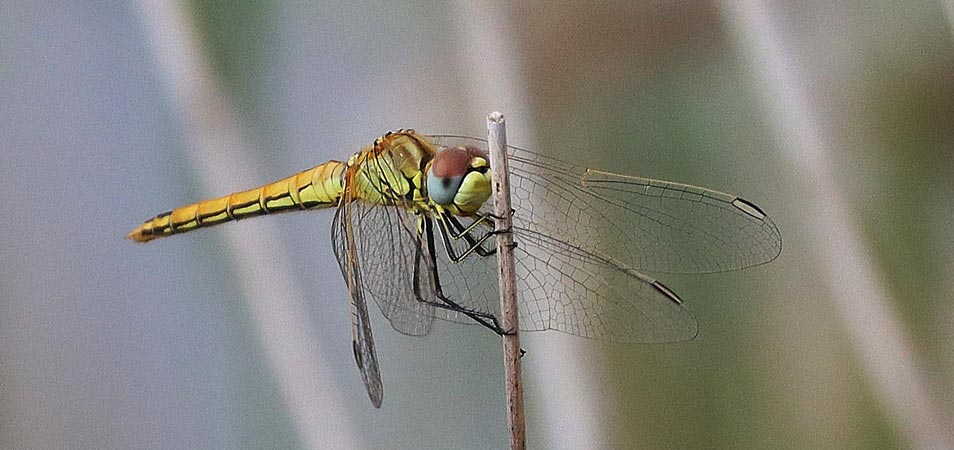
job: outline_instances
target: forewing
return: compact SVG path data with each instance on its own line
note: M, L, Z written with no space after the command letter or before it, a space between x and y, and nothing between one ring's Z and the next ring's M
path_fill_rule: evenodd
M742 268L770 261L778 255L782 244L776 226L757 206L736 197L697 187L585 169L511 146L510 151L515 215L516 255L521 328L528 331L556 330L591 338L628 342L670 342L690 339L696 334L696 323L674 292L635 269L682 273L715 272ZM394 328L405 334L427 334L433 317L465 324L475 321L456 310L434 307L438 285L448 299L471 311L499 316L496 258L473 254L458 263L451 262L442 243L436 243L435 258L430 258L428 242L422 240L420 217L409 212L404 205L372 205L354 201L349 207L353 243L336 239L338 255L352 254L363 265L354 270L358 275L352 284L373 297ZM477 227L471 234L476 239L493 228L488 222ZM451 243L459 254L469 245L464 239ZM458 138L454 144L482 145L480 140ZM346 261L339 257L347 280ZM436 278L432 278L431 265L436 263ZM335 231L348 229L339 224Z
M781 237L775 224L760 208L742 198L700 187L587 169L515 147L509 147L513 204L516 211L513 219L516 226L596 254L603 254L628 267L653 272L678 273L705 273L735 270L765 263L775 259L781 251ZM442 143L484 145L480 139L444 136L439 139Z

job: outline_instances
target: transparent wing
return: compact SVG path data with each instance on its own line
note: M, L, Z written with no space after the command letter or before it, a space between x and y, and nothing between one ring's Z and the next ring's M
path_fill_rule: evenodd
M363 202L353 202L349 206L352 213L351 228L355 238L352 252L362 265L360 288L374 299L381 311L395 330L403 334L419 336L429 334L434 316L434 307L422 300L434 299L432 279L426 256L426 248L421 245L418 229L420 219L401 205L374 205Z
M696 334L696 323L692 317L665 288L646 276L620 268L613 262L526 229L518 229L516 256L518 272L517 284L521 329L525 331L555 330L591 338L625 342L670 342L690 339ZM431 260L426 241L420 231L420 218L398 205L383 206L356 202L350 206L355 238L354 254L361 263L360 286L374 300L396 330L405 334L422 335L429 332L433 318L473 325L475 320L456 310L431 306L440 303L434 288L438 282L445 296L467 309L500 317L496 257L472 254L458 263L452 262L442 244L435 241L436 257ZM471 232L476 238L492 230L492 226L487 222ZM458 255L469 245L464 239L452 242ZM437 279L432 279L431 262L436 263Z
M581 167L515 147L509 147L512 192L516 226L596 254L603 254L628 267L652 272L675 273L703 273L729 271L766 263L776 258L781 250L781 238L777 227L761 209L746 200L727 194L695 186L623 175ZM481 139L445 135L434 137L443 144L487 146Z
M524 331L554 330L589 338L621 342L650 343L691 340L697 333L696 321L671 291L657 281L634 270L624 268L614 261L525 228L514 229L517 245L515 252L520 329ZM441 285L445 295L466 308L498 316L499 306L496 257L472 254L459 263L451 262L442 247L438 246L436 261ZM469 317L449 312L438 317L445 320L464 323L474 323ZM491 229L489 224L473 232L477 236Z
M351 310L351 326L354 357L373 406L379 409L383 399L383 388L374 344L362 277L362 264L369 261L360 259L355 251L356 243L351 217L352 212L348 206L354 203L345 201L340 204L335 216L332 232L335 254L348 287Z
M410 212L406 204L395 202L385 205L354 202L349 209L354 213L352 227L355 237L354 255L363 262L360 286L367 295L374 299L382 313L394 329L403 334L421 336L430 332L434 318L468 324L476 323L464 313L449 307L438 296L438 286L446 286L444 274L450 277L450 286L456 286L463 279L470 290L467 296L458 296L456 291L443 289L454 294L450 299L456 302L458 297L468 299L469 303L461 305L476 312L497 315L495 307L498 298L496 288L495 258L468 258L460 263L452 263L443 248L435 245L438 253L436 258L432 257L421 220L430 220ZM464 250L466 244L462 239L457 245L458 254Z
M516 236L526 250L517 260L519 269L524 275L517 289L525 289L521 305L529 322L528 329L538 330L551 329L585 337L623 342L651 343L686 341L697 335L697 323L675 294L659 282L635 270L625 268L606 258L526 229L519 229Z
M781 240L776 226L758 207L740 198L698 187L586 169L517 148L510 148L515 217L517 284L521 330L556 330L591 338L628 342L669 342L691 339L696 333L696 323L674 292L638 270L680 273L700 273L733 270L768 262L780 254ZM365 312L364 293L373 297L396 331L414 335L427 334L433 318L471 324L475 321L456 311L435 307L438 289L452 301L472 311L499 316L496 257L474 254L454 264L441 243L436 244L433 259L420 217L409 212L406 204L374 205L354 201L348 208L352 217L335 230L352 232L352 242L336 237L336 250L347 281L350 262L339 255L354 255L359 276L348 284L358 288ZM445 136L438 140L444 144L482 146L482 140ZM493 228L485 222L470 233L476 239ZM463 239L451 243L458 254L470 244Z

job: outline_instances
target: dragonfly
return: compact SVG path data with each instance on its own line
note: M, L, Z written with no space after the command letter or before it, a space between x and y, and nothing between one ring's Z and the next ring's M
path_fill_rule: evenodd
M508 147L513 207L511 229L497 230L489 201L493 174L483 140L455 135L424 135L408 128L385 134L344 162L333 160L269 184L177 208L148 219L126 236L134 242L144 242L246 218L282 212L335 208L332 235L335 256L348 289L353 354L374 408L382 406L383 386L373 339L368 303L371 298L395 331L411 336L427 336L436 320L482 325L501 335L516 332L500 328L495 235L502 232L514 233L519 321L521 331L551 330L610 342L651 343L688 341L697 335L697 323L677 294L647 273L694 274L730 271L772 262L781 252L781 233L761 207L739 197L705 188L583 167L516 147Z

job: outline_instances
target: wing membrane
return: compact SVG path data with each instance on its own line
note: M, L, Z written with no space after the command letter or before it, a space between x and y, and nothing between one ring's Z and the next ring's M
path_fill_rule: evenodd
M383 398L383 388L372 334L365 293L363 287L361 261L354 251L357 243L353 232L351 212L349 207L352 203L343 198L336 213L333 228L333 238L335 254L348 287L351 310L351 324L353 351L355 359L373 406L380 409Z
M524 228L514 229L518 245L514 252L516 264L519 320L521 331L555 330L584 337L611 341L644 343L684 341L696 336L696 321L669 290L651 278L610 259ZM498 315L499 305L496 257L472 254L459 263L452 263L439 248L436 259L443 293L462 306L476 311ZM448 314L437 317L446 320L464 323L474 323L467 316ZM478 234L491 229L488 225L479 227Z
M607 255L626 266L651 272L674 273L705 273L735 270L765 263L775 259L781 251L781 238L775 223L756 206L735 196L700 187L588 169L515 147L509 147L515 225L576 247ZM454 136L443 136L438 139L445 143L462 143L481 146L484 140Z
M426 249L421 245L418 227L419 218L400 205L373 205L362 202L353 202L350 207L354 214L355 220L352 226L355 236L354 255L365 264L361 286L375 301L383 314L395 330L403 334L419 336L428 334L435 314L434 307L422 300L430 300L434 298L432 281L426 260Z
M672 291L642 272L701 273L733 270L769 262L778 256L782 245L777 227L759 207L738 197L699 187L587 169L510 146L516 247L518 305L521 328L526 331L555 330L589 338L626 342L672 342L690 339L696 335L697 323ZM500 316L496 258L473 254L457 263L452 262L442 244L437 244L432 258L421 220L438 220L411 213L410 204L394 202L383 206L351 201L339 207L335 230L336 254L352 293L355 329L368 331L357 335L355 352L373 400L380 383L367 316L366 295L372 297L395 330L410 335L427 335L434 318L473 325L472 318L453 310L435 307L438 289L450 300L472 311ZM442 136L440 143L482 145L483 141L470 138ZM482 222L471 234L476 238L492 230L492 224ZM458 253L469 244L463 239L451 243Z

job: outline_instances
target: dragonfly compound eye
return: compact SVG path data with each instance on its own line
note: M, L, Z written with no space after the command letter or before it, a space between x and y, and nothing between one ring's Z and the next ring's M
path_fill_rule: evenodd
M463 175L444 177L436 176L432 171L428 174L427 181L427 191L428 197L436 203L442 205L449 205L453 202L461 185L463 179Z
M464 178L467 174L471 156L467 150L455 147L444 147L439 150L433 160L427 175L427 192L430 199L441 205L448 205L453 203Z

